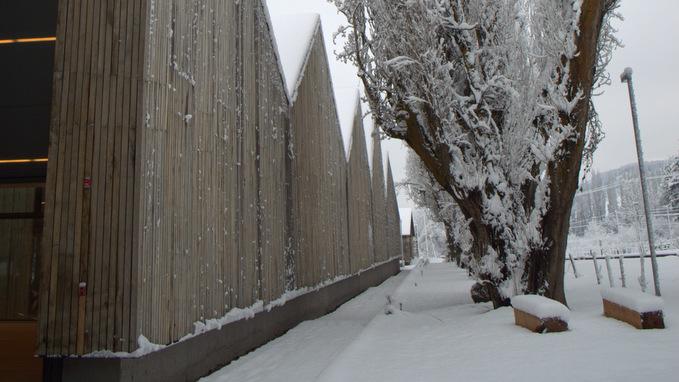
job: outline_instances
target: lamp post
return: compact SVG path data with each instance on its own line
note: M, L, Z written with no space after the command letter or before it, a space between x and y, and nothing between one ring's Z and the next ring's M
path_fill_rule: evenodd
M644 211L646 222L649 246L651 257L652 271L654 282L655 296L661 296L659 283L658 270L655 247L654 231L648 195L645 165L639 127L636 103L632 77L633 72L631 68L626 68L621 75L621 82L627 83L628 88L632 115L638 162L642 192Z

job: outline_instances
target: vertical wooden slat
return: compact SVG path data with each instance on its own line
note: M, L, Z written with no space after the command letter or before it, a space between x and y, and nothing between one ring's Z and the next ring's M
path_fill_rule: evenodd
M80 95L76 97L80 106L78 114L74 116L79 137L74 177L71 181L71 185L75 199L74 217L73 260L71 280L71 287L68 291L71 305L68 344L69 342L68 353L82 353L84 344L82 340L78 348L79 331L83 331L84 327L80 320L81 305L78 290L78 285L81 280L82 248L88 242L82 238L83 222L84 197L82 181L85 175L85 166L87 162L88 140L90 133L88 118L90 82L91 42L93 18L93 3L84 1L81 5L81 16L83 20L78 37L80 44L77 65L79 76Z
M73 155L78 152L78 129L75 125L74 117L76 104L80 93L78 78L77 63L79 36L79 30L81 23L79 3L70 4L70 13L73 17L69 19L69 26L72 30L67 41L67 51L65 58L67 67L65 76L70 79L67 89L67 104L62 111L62 123L59 127L64 130L64 158L61 176L61 192L57 191L57 201L54 207L62 209L60 218L57 222L61 227L56 228L62 233L54 236L59 238L58 245L55 241L53 248L56 249L60 265L57 272L57 280L63 287L57 292L55 330L54 336L55 346L54 351L67 354L69 333L70 293L72 286L71 272L73 261L73 224L74 206L72 202L72 197L75 192L73 183L74 173L73 169L77 164L77 158Z
M316 32L307 63L292 107L291 124L294 149L294 158L292 162L293 192L293 234L296 250L296 275L298 279L298 286L314 286L343 272L342 267L348 254L348 233L346 207L346 160L334 100L332 86L322 34L320 28Z
M114 1L107 1L102 6L104 13L104 20L105 30L103 34L102 47L100 51L102 58L101 69L102 73L101 116L97 122L96 131L97 136L95 145L96 151L96 167L93 172L92 187L93 201L92 205L94 217L92 255L94 256L93 283L87 287L92 290L92 314L91 345L93 350L105 348L105 342L102 338L101 333L106 330L106 318L101 315L105 305L104 294L107 266L105 237L106 223L106 202L105 198L108 186L106 174L107 154L112 144L108 140L110 128L111 102L115 97L111 97L112 77L111 58L113 49Z
M91 351L98 348L99 339L97 330L99 322L98 312L99 302L100 259L101 247L100 239L101 213L99 198L104 185L100 176L101 152L106 142L102 142L102 123L106 120L107 104L107 95L106 60L105 52L109 49L107 42L107 34L109 22L107 15L109 2L99 2L98 20L97 47L93 64L93 69L96 74L95 103L94 112L91 129L93 137L92 144L91 164L88 164L91 185L87 193L89 200L88 212L89 216L89 226L86 235L89 239L88 248L88 262L86 280L87 285L86 294L86 326L85 347L86 351Z
M389 159L387 162L387 168L386 203L387 227L387 234L386 236L388 252L388 259L401 258L403 254L403 250L401 245L400 226L400 221L397 198L391 165Z
M79 21L60 28L63 76L55 74L56 108L51 135L47 224L45 283L49 308L43 319L45 352L67 353L81 350L77 343L77 282L87 279L84 350L134 350L137 336L143 334L156 343L172 343L191 331L195 321L218 317L231 309L277 298L286 290L286 250L295 249L294 287L312 286L363 269L378 259L374 256L356 255L350 226L356 218L361 252L371 251L369 229L381 232L382 249L394 214L371 225L373 199L381 200L382 212L394 198L384 193L384 175L367 174L365 149L357 155L357 165L346 165L322 33L318 29L295 104L290 110L261 1L222 2L217 0L135 1L130 0L90 2L63 2L60 17L77 17ZM84 177L92 177L92 188L82 190ZM380 155L372 169L382 169ZM361 209L355 218L350 207ZM355 193L360 204L351 204ZM359 177L352 184L346 177ZM70 305L63 311L61 301Z
M385 213L386 205L385 199L386 193L385 189L384 166L383 158L382 154L381 141L378 135L373 133L372 142L373 140L372 169L372 191L373 225L374 251L374 257L371 263L378 263L386 260L387 256L386 237L386 217Z
M133 66L140 66L140 62L132 63L135 51L139 51L141 28L133 29L133 21L142 10L140 2L88 1L75 2L65 0L60 2L55 60L54 91L47 185L41 279L40 354L72 354L104 349L119 350L122 330L132 315L124 313L123 295L132 295L125 273L126 267L124 255L129 253L131 263L132 245L126 253L127 235L135 221L127 218L128 197L134 199L127 179L136 177L136 140L129 137L139 119L130 104L132 89L138 89L131 75ZM87 281L87 293L82 299L78 295L78 284Z
M123 289L123 335L124 343L120 350L133 351L137 346L136 340L138 333L135 326L137 309L135 304L138 291L138 285L136 281L138 249L136 242L137 227L142 225L138 217L140 196L139 182L141 169L139 162L139 153L141 149L140 127L145 119L140 106L143 98L142 93L145 41L145 20L147 20L147 1L141 2L135 1L128 12L128 18L132 20L128 27L132 34L128 41L129 46L127 50L130 62L125 64L130 66L130 78L126 83L130 82L130 99L128 116L127 153L126 198L122 208L126 209L124 252L124 285L118 287Z
M355 114L353 123L351 153L349 157L347 181L350 260L350 273L356 273L370 266L374 251L372 225L373 227L371 181L370 167L368 161L364 127L362 117L362 112L359 99L356 99Z

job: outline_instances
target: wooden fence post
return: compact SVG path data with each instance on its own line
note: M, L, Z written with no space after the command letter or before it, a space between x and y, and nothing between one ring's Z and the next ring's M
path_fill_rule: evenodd
M596 276L597 280L597 284L601 285L601 276L595 253L593 252L595 251L590 250L590 254L593 260L595 271Z
M609 279L609 284L612 289L615 285L614 286L614 281L613 274L610 262L610 258L608 254L606 254L605 257L606 264L608 277Z
M622 287L625 288L626 288L626 280L624 268L624 257L622 254L618 254L619 263L621 279Z
M572 266L575 278L578 278L579 276L575 265L574 260L571 253L568 254Z

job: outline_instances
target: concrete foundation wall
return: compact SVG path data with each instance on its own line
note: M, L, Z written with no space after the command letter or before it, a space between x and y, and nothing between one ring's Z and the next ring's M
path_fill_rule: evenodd
M58 358L46 359L46 380L57 381L179 381L193 381L210 373L290 330L302 321L315 319L333 311L341 305L369 288L378 285L399 272L399 259L393 260L313 292L308 293L289 301L285 305L258 314L252 319L238 321L225 326L219 330L214 330L140 358L128 359Z

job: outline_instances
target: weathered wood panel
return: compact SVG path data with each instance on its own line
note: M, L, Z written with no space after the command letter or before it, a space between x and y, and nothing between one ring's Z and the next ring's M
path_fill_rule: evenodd
M354 161L347 165L339 126L322 32L318 27L293 107L288 102L264 8L260 0L229 2L217 0L61 1L54 81L54 97L47 190L40 325L41 354L74 354L98 350L135 351L137 337L142 334L155 343L171 343L193 331L194 322L223 316L231 309L274 300L290 289L316 286L340 276L358 272L390 257L388 226L395 221L384 212L396 200L386 194L379 140L375 144L373 174L368 170L360 112L356 116ZM79 296L79 283L88 284L83 296Z
M129 267L132 252L133 232L132 227L137 217L134 200L136 162L135 158L138 115L136 110L141 81L140 73L132 70L140 65L141 29L132 27L145 17L140 1L81 1L61 0L59 4L48 171L46 193L45 233L43 242L39 339L41 354L75 354L98 349L129 350L135 338L124 330L133 314L125 303L134 294ZM79 298L79 285L87 282L85 298Z
M143 224L140 231L140 283L143 297L138 303L138 310L146 312L138 317L139 332L158 343L169 343L192 331L194 322L222 316L234 307L246 308L261 300L267 301L280 297L284 288L284 266L286 196L285 141L288 119L288 106L266 16L259 0L232 2L205 0L165 2L150 1L145 82L146 94L144 101L145 124L142 144Z
M258 266L258 279L261 285L260 298L266 303L281 296L285 290L285 250L287 243L286 215L288 207L286 194L288 181L286 166L287 147L286 138L289 128L289 110L283 82L277 62L277 58L266 16L261 7L256 14L257 38L256 37L258 68L256 83L259 85L257 97L259 106L257 117L257 139L258 143L257 162L259 206L258 221L258 239L260 244Z
M371 168L372 196L373 232L375 257L373 262L378 263L388 260L387 238L386 195L383 158L382 154L381 141L378 133L372 134L373 145L372 164Z
M390 160L387 161L386 192L386 225L387 255L389 259L400 258L403 256L403 251L400 230L400 219L398 205Z
M402 242L403 258L406 264L410 264L413 259L419 257L419 251L417 237L412 213L408 215L410 219L410 221L408 225L411 229L407 232L402 232Z
M374 253L372 215L371 175L369 166L360 100L357 100L355 116L354 118L347 174L348 206L348 225L351 273L356 273L371 266L374 261Z
M405 264L407 265L411 263L412 259L414 258L413 253L413 237L411 236L402 236L403 259Z
M291 114L292 156L292 202L293 214L292 231L294 246L294 260L295 287L310 287L348 272L348 249L346 171L346 161L336 109L325 48L320 24L316 31L296 95Z

